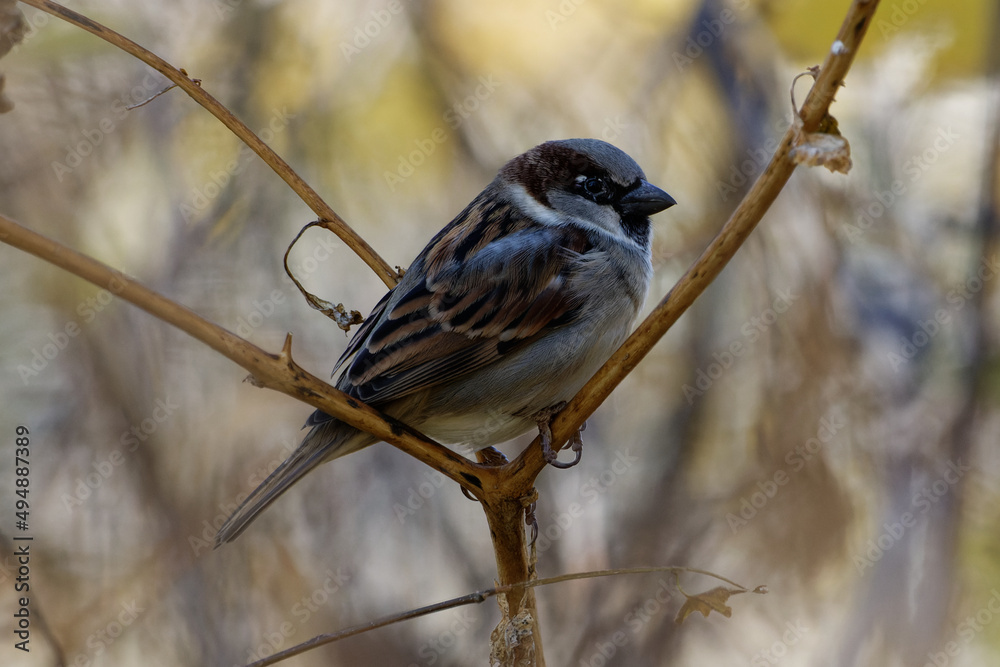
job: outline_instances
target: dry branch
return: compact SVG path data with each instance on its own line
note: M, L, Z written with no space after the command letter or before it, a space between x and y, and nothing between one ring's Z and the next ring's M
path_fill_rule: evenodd
M698 259L622 346L552 421L552 430L554 442L565 443L645 356L666 332L719 274L754 229L789 179L797 163L789 156L799 132L816 132L828 117L828 110L854 59L880 0L854 0L814 84L798 114L802 126L794 124L786 131L774 156L718 234ZM534 478L545 466L537 440L507 466L511 475Z
M426 438L408 427L351 398L304 371L291 358L289 336L280 355L270 354L104 265L0 216L0 239L105 288L184 331L250 371L256 384L293 396L390 443L454 479L475 494L484 506L493 536L500 586L506 591L510 618L517 615L523 604L533 611L533 594L530 584L522 499L530 496L536 477L545 466L537 440L509 464L493 467L473 463ZM829 106L851 65L879 0L855 0L799 114L802 124L787 131L774 157L712 243L627 341L551 423L555 443L566 442L722 270L755 227L788 180L796 165L790 154L799 131L815 132L825 124ZM348 227L290 167L234 116L183 72L121 35L49 0L22 1L66 20L106 40L154 67L219 119L263 158L344 241L364 259L387 285L395 285L396 274L361 238ZM535 665L544 665L539 642L537 654L530 645L522 653ZM532 631L537 640L537 618Z
M190 78L185 70L177 68L135 42L91 19L50 0L20 0L24 3L62 19L89 32L132 55L161 73L217 118L270 166L289 186L320 218L324 227L333 232L367 264L388 287L393 287L398 280L397 272L362 238L278 155L240 120L200 85L200 80Z
M250 664L245 667L266 667L312 649L372 630L377 629L430 614L467 605L481 603L492 597L509 593L516 587L512 585L506 585L479 591L437 603L395 614L354 626L332 633L323 634ZM527 583L526 587L533 588L571 581L633 574L670 573L676 578L682 573L697 574L715 578L735 587L734 592L744 593L767 594L766 586L760 586L750 589L720 575L700 569L674 566L648 567L626 568L573 573L533 580ZM681 590L678 582L678 589L689 599L696 596L689 596Z
M0 241L25 251L109 291L190 335L249 371L253 384L287 394L395 445L463 485L478 497L482 492L477 472L488 469L464 458L398 421L346 395L298 366L291 357L291 335L287 338L280 354L271 354L223 328L204 319L192 311L144 286L131 277L28 229L0 214Z

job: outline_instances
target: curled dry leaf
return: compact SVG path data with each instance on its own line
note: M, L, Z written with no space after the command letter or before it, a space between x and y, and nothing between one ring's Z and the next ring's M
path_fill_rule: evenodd
M745 590L724 587L720 586L696 595L686 595L686 601L679 610L675 620L677 624L682 623L691 613L701 612L706 619L713 610L728 618L732 616L732 609L725 604L729 597L735 594L746 592Z
M841 135L835 118L827 115L817 132L803 132L801 120L796 117L796 134L793 147L790 152L790 156L796 164L804 164L808 166L823 166L831 171L847 174L852 166L849 142Z
M337 326L346 332L349 332L352 325L360 324L364 321L364 317L359 311L355 310L348 311L345 306L341 303L334 305L327 301L305 290L299 285L308 304L313 308L324 314L335 322Z
M364 319L363 315L357 310L352 310L348 312L342 302L331 308L329 302L324 302L327 307L322 311L334 320L340 328L345 331L349 331L351 326L362 323Z
M515 649L527 640L532 633L533 618L525 607L513 618L509 618L509 607L505 595L498 595L497 600L502 613L502 620L491 633L491 644L490 663L491 667L504 667L517 664L517 653ZM531 660L534 644L530 642L528 654L520 657Z
M287 248L284 257L284 266L286 273L302 294L311 307L321 312L334 321L344 332L349 332L351 325L363 323L364 317L360 312L355 310L348 311L342 303L335 305L309 292L303 286L292 272L288 264L288 258L292 249L302 236L304 232L314 226L323 226L325 222L317 220L309 223L302 228Z
M686 596L686 601L679 610L675 619L675 623L680 624L693 612L701 612L706 619L713 610L728 618L732 616L732 609L726 603L729 598L734 595L750 592L758 594L764 594L768 592L766 585L761 585L751 590L744 588L732 588L721 586L696 595L689 595L681 591Z

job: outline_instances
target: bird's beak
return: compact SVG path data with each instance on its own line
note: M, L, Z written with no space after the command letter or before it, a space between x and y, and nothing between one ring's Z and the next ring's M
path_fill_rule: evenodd
M649 216L664 210L676 204L675 200L666 192L642 179L639 185L621 198L620 205L627 214Z

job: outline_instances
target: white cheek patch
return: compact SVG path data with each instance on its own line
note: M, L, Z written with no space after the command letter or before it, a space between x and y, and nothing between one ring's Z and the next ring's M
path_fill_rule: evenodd
M509 191L510 195L517 207L535 220L543 224L553 226L561 226L570 224L582 227L644 251L643 247L638 243L624 234L617 231L613 232L604 227L578 215L572 216L548 207L540 203L525 190L523 186L517 185L509 185ZM613 223L620 229L621 223L620 217L615 214L616 219Z
M553 226L559 226L565 224L566 220L564 216L550 208L540 203L533 197L527 193L523 186L519 185L509 185L511 196L519 209L540 223Z

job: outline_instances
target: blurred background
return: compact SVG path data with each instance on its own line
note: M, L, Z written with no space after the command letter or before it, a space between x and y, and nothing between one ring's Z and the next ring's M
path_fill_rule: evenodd
M549 665L986 665L1000 659L1000 393L998 389L998 16L995 2L971 0L885 0L832 110L852 147L854 167L848 176L801 168L724 273L590 420L582 464L539 477L539 576L602 568L673 564L708 569L770 594L732 598L733 616L672 620L682 601L668 576L635 575L560 584L538 591L545 652ZM236 542L213 552L214 530L243 496L297 444L309 407L242 382L245 371L113 295L0 244L0 609L0 663L7 665L241 665L325 632L491 586L496 571L483 513L451 483L384 443L319 469L276 503ZM791 120L792 77L823 60L849 4L847 0L522 1L487 3L436 1L106 0L71 4L185 69L271 145L392 264L403 266L515 155L547 139L583 136L607 139L633 156L680 204L655 218L655 278L647 309L660 299L716 233L764 165ZM0 64L14 109L0 117L0 212L137 278L206 317L274 352L292 331L298 363L324 377L349 340L328 319L308 308L280 267L285 247L314 214L217 121L178 90L128 111L164 87L162 76L89 34L21 5L29 31ZM365 634L294 658L287 665L475 665L487 663L489 634L500 616L493 601ZM335 236L315 228L294 248L291 264L308 288L366 314L386 288ZM14 433L19 424L31 430L31 653L14 650ZM681 583L689 593L714 587L715 581L688 575Z

